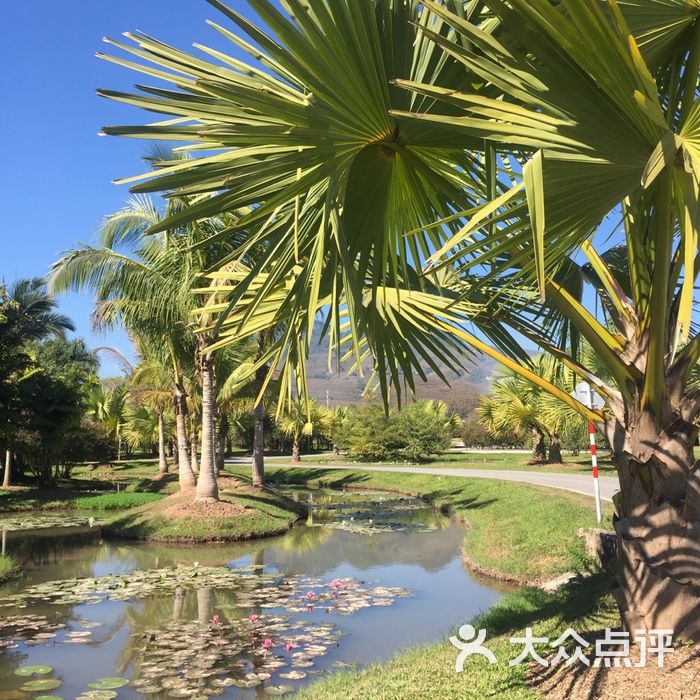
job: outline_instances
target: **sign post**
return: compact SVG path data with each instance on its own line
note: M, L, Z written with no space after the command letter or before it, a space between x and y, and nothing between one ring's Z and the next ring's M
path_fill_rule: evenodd
M590 451L591 457L596 514L598 524L602 523L602 514L599 479L597 456L597 449L595 435L595 427L593 423L589 421L588 426ZM591 386L588 382L580 382L575 388L573 395L590 409L601 408L604 404L602 398L594 392Z

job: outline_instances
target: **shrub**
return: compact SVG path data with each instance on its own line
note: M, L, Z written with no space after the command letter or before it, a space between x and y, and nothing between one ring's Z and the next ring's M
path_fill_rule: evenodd
M449 447L452 433L452 421L437 402L418 401L399 410L392 410L387 414L381 406L374 404L364 404L350 409L337 434L338 446L348 450L349 456L365 461L382 461L399 459L419 462L432 454L441 453Z

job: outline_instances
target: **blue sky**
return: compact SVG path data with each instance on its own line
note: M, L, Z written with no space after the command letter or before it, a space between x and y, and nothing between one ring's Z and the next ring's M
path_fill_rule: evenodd
M185 50L195 41L231 51L233 47L204 23L209 18L226 25L228 20L203 0L120 0L114 3L103 0L35 0L0 3L0 19L3 28L0 52L3 80L3 108L0 113L5 159L2 178L5 201L0 264L0 279L10 282L17 278L45 275L50 264L78 241L89 242L102 216L121 208L128 195L127 187L111 184L113 179L142 172L145 168L139 159L147 145L136 140L97 136L103 125L149 122L148 114L96 97L97 87L126 90L140 80L147 82L146 77L94 57L96 51L108 51L101 37L121 38L122 31L140 30ZM61 310L75 320L78 335L85 337L91 346L113 345L133 358L129 340L121 331L98 337L92 332L90 318L92 302L88 294L71 294L60 298ZM102 374L119 373L119 365L107 355L102 356ZM231 7L241 7L246 3L230 0Z

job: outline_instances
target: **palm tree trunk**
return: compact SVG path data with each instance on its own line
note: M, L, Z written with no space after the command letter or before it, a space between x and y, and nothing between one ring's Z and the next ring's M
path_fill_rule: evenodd
M700 478L700 461L695 460L693 448L698 432L697 424L684 420L684 409L671 413L658 422L664 427L660 430L649 412L633 412L626 407L629 414L623 424L612 420L605 426L620 480L621 494L615 501L617 516L614 525L617 535L618 556L614 567L618 585L613 589L626 629L673 629L674 640L700 639ZM700 392L694 400L700 403Z
M298 437L295 437L293 443L292 458L292 462L296 463L301 461L299 440Z
M263 486L265 481L264 468L264 428L265 410L264 399L261 399L258 404L254 407L254 433L252 463L252 480L253 486Z
M218 501L219 494L216 477L216 470L214 448L214 426L215 404L214 379L214 361L210 353L200 357L200 370L202 390L202 428L201 459L199 475L197 483L196 500L210 502Z
M563 464L563 459L561 451L560 435L557 433L550 433L550 440L548 462L552 464Z
M159 466L159 473L164 474L168 473L168 464L166 456L164 418L162 412L158 412L158 444Z
M543 432L537 427L531 427L532 441L532 463L544 463L546 460L546 453Z
M186 394L181 382L176 382L173 389L174 403L174 410L176 418L176 430L178 453L178 470L180 491L186 491L196 487L196 479L191 467L186 426L187 409Z
M191 425L190 442L191 467L194 474L199 474L200 468L198 458L198 453L199 449L197 431L196 427L193 422Z
M7 488L11 486L11 478L12 456L10 449L6 449L5 456L5 464L3 480L3 488Z
M229 430L229 423L226 414L222 413L220 417L218 430L217 441L218 442L216 459L217 475L218 476L225 466L225 458L227 438Z

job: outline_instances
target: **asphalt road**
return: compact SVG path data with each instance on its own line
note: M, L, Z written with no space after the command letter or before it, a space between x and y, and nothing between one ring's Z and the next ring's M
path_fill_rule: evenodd
M580 493L593 497L593 480L591 476L582 474L566 474L523 471L445 468L402 466L360 466L356 464L338 465L315 464L310 461L297 466L269 464L271 466L282 467L288 469L300 468L343 469L358 471L393 472L467 478L481 478L520 482ZM614 493L619 490L619 483L616 476L599 476L601 499L610 501Z

